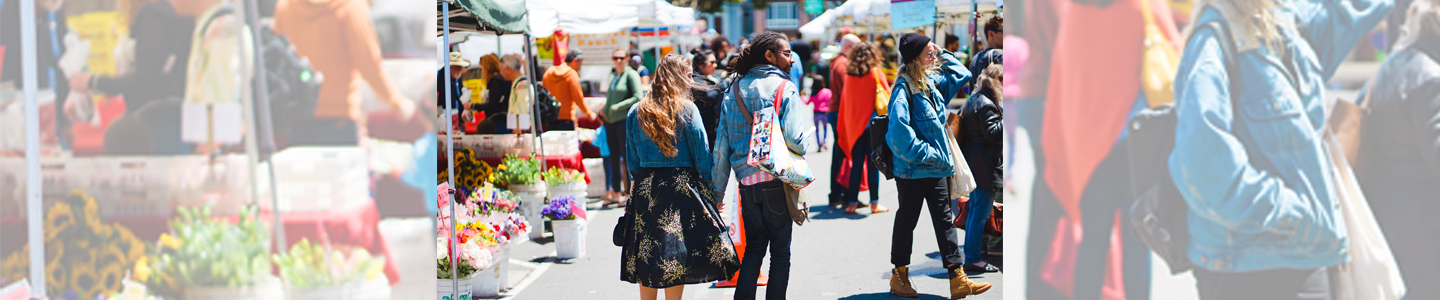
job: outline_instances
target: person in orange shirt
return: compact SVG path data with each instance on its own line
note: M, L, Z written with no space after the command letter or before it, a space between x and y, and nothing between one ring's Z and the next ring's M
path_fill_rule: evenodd
M594 114L585 104L578 73L584 58L583 53L578 49L570 49L564 59L565 63L549 69L542 77L542 86L547 89L560 105L559 115L555 121L547 126L547 130L575 130L577 117L574 110L578 108L585 118L593 118Z
M382 100L399 112L403 121L414 115L416 103L393 88L389 79L384 76L381 66L382 58L377 36L370 16L368 0L280 0L276 5L274 20L276 33L287 37L299 55L308 58L316 70L324 76L312 125L302 125L291 139L292 144L356 145L364 134L365 123L359 79L363 79Z

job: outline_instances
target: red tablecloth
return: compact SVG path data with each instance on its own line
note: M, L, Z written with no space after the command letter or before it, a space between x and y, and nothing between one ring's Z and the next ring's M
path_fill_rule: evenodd
M552 166L558 166L562 168L576 170L583 174L587 185L590 181L590 177L586 168L583 162L584 156L578 152L572 155L562 156L548 156L544 157L544 165L546 169ZM448 165L447 158L443 155L437 156L437 170L440 172L446 172ZM499 166L504 158L496 157L490 158L479 158L483 161L492 166Z

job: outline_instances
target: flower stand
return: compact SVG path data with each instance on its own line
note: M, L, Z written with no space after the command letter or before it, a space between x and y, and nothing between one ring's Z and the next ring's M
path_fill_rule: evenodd
M587 225L585 220L555 220L551 222L554 227L557 258L564 259L576 258L584 256L586 248L586 237Z
M474 275L467 277L459 278L458 282L458 286L452 285L452 279L437 279L437 300L468 300L472 298L471 293L474 280Z
M546 186L542 184L533 184L529 185L513 185L509 186L511 192L522 198L520 208L526 220L544 220L540 212L545 204ZM528 235L529 239L539 239L544 237L544 224L540 222L531 221L531 229Z

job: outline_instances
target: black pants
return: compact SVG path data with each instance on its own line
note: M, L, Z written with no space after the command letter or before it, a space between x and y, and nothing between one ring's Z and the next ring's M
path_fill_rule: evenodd
M1105 276L1110 262L1110 233L1114 230L1117 211L1122 213L1121 229L1123 276L1126 295L1133 299L1143 299L1150 294L1151 271L1150 250L1144 243L1135 238L1134 227L1129 225L1123 215L1133 203L1131 195L1132 186L1129 179L1130 169L1128 150L1123 141L1116 147L1112 148L1109 154L1096 167L1093 174L1121 174L1117 176L1093 176L1088 182L1081 196L1082 228L1084 238L1078 246L1075 266L1074 295L1076 300L1096 300L1101 299ZM1053 220L1049 228L1054 229Z
M741 300L755 299L757 279L768 247L771 257L769 276L766 294L766 299L772 300L785 299L790 269L790 251L792 236L792 222L786 207L788 203L780 180L773 180L749 186L740 186L739 193L746 237L745 255L742 262L734 299Z
M867 129L858 139L850 151L852 164L848 180L849 187L846 191L845 198L848 204L858 204L859 192L862 175L867 175L864 170L868 164L868 159L873 151L870 139L870 133ZM872 166L868 169L868 180L870 199L869 203L873 205L879 203L879 174L878 170Z
M832 207L844 204L847 199L847 189L839 185L839 172L842 167L844 154L839 149L838 145L840 140L838 136L833 140L831 149L832 159L830 177L832 180L831 185L831 192L829 195L829 202ZM828 115L832 121L838 119L838 114L833 112ZM833 122L831 127L834 128Z
M1330 284L1330 268L1321 268L1304 270L1286 269L1236 273L1211 271L1197 268L1194 272L1200 299L1204 300L1219 299L1284 299L1327 300L1332 299Z
M945 266L958 265L963 263L959 249L957 231L952 222L953 216L948 195L948 182L943 178L925 178L913 179L895 178L899 197L899 205L892 236L892 264L899 266L909 266L913 245L913 232L917 224L922 206L927 207L930 213L935 235Z
M291 131L291 136L288 142L288 146L353 146L358 145L359 138L358 127L355 122L347 118L315 118Z
M615 192L629 192L629 180L627 172L624 169L627 149L626 145L627 137L626 121L622 121L605 124L607 144L611 155L607 160L612 161L617 167L616 179L612 188Z

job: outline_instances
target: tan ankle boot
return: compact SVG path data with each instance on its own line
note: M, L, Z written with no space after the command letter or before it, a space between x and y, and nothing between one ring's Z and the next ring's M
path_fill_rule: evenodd
M890 293L897 296L907 298L917 298L918 294L911 283L909 277L907 267L898 267L892 270L892 277L890 281Z
M988 283L980 283L971 281L962 269L958 268L950 272L950 289L951 295L950 299L962 299L967 296L972 295L977 295L987 291L993 286Z

